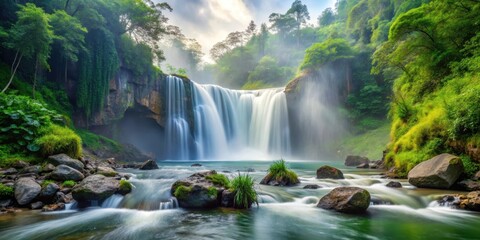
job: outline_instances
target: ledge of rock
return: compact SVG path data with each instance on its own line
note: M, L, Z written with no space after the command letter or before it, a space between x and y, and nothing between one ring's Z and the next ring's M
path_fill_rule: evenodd
M425 188L430 188L447 189L451 187L457 180L464 171L463 163L462 163L461 159L456 156L449 154L441 154L419 164L412 169L408 174L408 179L409 183L415 186Z
M319 200L317 207L330 210L334 210L339 212L356 214L354 213L362 213L366 211L370 204L370 200L371 198L369 192L364 189L356 187L339 187L334 189L326 195Z
M323 166L316 170L316 178L319 179L344 179L343 173L338 169L333 167L327 166Z

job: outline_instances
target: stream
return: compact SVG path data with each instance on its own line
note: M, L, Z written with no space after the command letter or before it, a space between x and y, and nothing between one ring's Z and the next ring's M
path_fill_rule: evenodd
M384 187L390 180L381 178L379 170L348 168L343 166L342 162L289 160L287 165L298 174L302 184L292 187L278 187L258 185L272 161L160 161L158 170L143 171L131 169L119 169L120 172L128 172L134 176L129 180L134 186L133 192L126 196L114 195L98 206L80 210L71 205L69 210L50 213L28 210L13 214L0 215L0 239L10 240L19 239L57 239L61 240L74 239L266 239L477 239L480 234L480 214L440 206L434 201L437 197L454 191L427 189L418 189L408 184L407 180L399 180L404 187L400 189ZM188 210L179 208L175 199L171 197L170 186L177 180L187 177L195 172L213 169L232 178L239 172L244 173L250 170L249 174L254 177L259 198L259 205L249 210L220 209L208 210ZM340 186L358 186L369 191L372 198L371 205L365 215L348 215L316 208L317 201L334 188ZM346 179L342 180L315 179L316 169L324 164L342 169ZM318 189L302 189L306 184L317 184L322 187ZM191 163L201 163L202 167L191 167Z

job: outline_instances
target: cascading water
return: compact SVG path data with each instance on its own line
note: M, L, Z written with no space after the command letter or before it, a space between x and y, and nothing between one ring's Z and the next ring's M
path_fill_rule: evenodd
M290 155L291 150L290 143L290 132L286 99L283 89L269 89L253 91L232 90L213 85L202 85L173 76L168 76L166 86L166 116L165 151L167 159L201 159L260 158L278 158Z

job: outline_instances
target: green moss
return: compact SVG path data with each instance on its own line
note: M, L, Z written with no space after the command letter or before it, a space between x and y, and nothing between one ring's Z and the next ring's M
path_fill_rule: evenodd
M208 190L208 195L213 198L217 198L218 192L217 188L213 187L209 187Z
M41 185L42 188L45 188L47 186L51 183L55 183L55 181L51 180L44 180Z
M7 199L13 197L14 193L14 189L12 187L6 186L5 185L0 183L0 199Z
M174 192L174 196L178 199L186 199L193 188L181 185L176 188Z
M231 182L232 188L231 190L234 194L234 207L239 208L246 209L250 207L254 203L258 204L257 199L257 193L254 188L254 181L252 177L247 174L243 175L240 174L234 178Z
M214 174L206 176L206 179L211 181L213 184L217 185L227 188L231 187L230 186L230 182L228 178L225 175L221 174Z
M120 184L119 188L120 192L128 193L131 192L131 191L133 187L131 183L129 181L122 179L121 181L120 179Z
M72 180L67 180L62 183L62 187L67 188L71 188L75 186L76 184L76 182Z
M83 145L84 146L88 149L94 150L98 150L102 148L106 148L111 149L116 152L121 151L122 149L121 145L117 142L111 139L95 134L83 129L76 129L75 132L81 137Z
M47 133L35 141L40 147L41 152L43 156L48 156L57 154L64 153L68 155L73 158L79 158L82 154L82 146L80 137L73 131L69 128L63 127L56 125L52 125L47 128L43 131Z

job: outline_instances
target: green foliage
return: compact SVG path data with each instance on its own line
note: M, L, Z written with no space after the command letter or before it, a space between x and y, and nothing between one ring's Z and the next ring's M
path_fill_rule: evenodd
M249 73L248 77L247 82L242 88L243 90L246 84L250 88L255 87L255 84L260 85L264 85L263 87L265 88L269 86L281 86L285 84L289 80L293 77L294 73L291 68L285 67L280 67L277 60L271 56L263 56L260 60L254 69Z
M42 188L44 188L50 184L53 183L55 183L55 181L51 180L44 180L41 185Z
M252 177L247 174L244 175L240 174L234 178L231 182L232 190L234 194L234 208L247 209L254 203L258 204L257 197L257 193L254 188L254 181Z
M72 180L67 180L63 182L62 185L63 188L73 188L76 184L76 182Z
M120 192L124 192L126 193L131 192L133 187L132 188L132 184L128 181L124 179L122 179L120 180L120 184L119 188Z
M264 89L274 87L271 85L267 84L262 81L248 81L240 88L243 90L253 90Z
M300 67L301 70L310 69L308 70L313 70L317 69L327 63L342 59L347 59L352 58L354 53L347 41L344 39L329 39L324 42L314 44L306 50L306 54L304 59Z
M136 78L142 78L149 77L153 79L157 77L153 68L152 62L154 57L152 52L150 48L146 45L142 43L136 43L127 35L122 35L120 42L120 54L122 61L126 68L130 70Z
M61 53L67 61L77 62L79 53L86 50L84 46L85 42L85 34L87 33L87 29L81 25L80 20L67 14L64 10L56 10L50 17L50 21L54 31L55 35L54 39L61 47Z
M464 167L464 171L467 176L468 177L472 177L480 170L480 166L479 164L472 161L471 158L465 155L462 155L460 158L462 161Z
M83 110L86 117L89 118L95 113L102 110L108 91L109 81L111 80L118 68L119 62L113 36L110 32L104 29L97 29L89 31L86 41L89 52L80 54L79 69L79 82L77 88L77 107Z
M54 122L61 122L61 116L52 111L47 109L44 105L27 97L2 94L0 94L0 130L2 133L0 136L0 144L10 145L12 150L15 152L36 152L40 150L40 146L34 141L43 134L41 129L49 127Z
M97 135L93 133L83 129L76 129L75 131L81 139L84 147L91 150L97 150L101 149L105 147L114 151L117 152L121 151L122 147L119 143L111 139L107 138L103 136Z
M14 189L11 187L3 185L5 184L0 183L0 198L1 200L6 199L13 198L14 194Z
M288 181L293 183L298 182L298 177L296 173L291 170L290 171L286 165L286 164L285 160L281 159L281 160L276 161L271 164L268 170L268 174L270 178L270 179L274 179L278 181L280 181L283 179L288 179Z
M34 142L40 147L41 154L44 156L48 156L57 154L64 153L68 155L73 158L79 158L82 154L82 145L81 138L72 130L68 128L55 125L51 125L41 131L46 133Z
M187 198L192 189L193 188L181 185L176 188L174 193L173 195L178 199L182 200Z
M225 175L221 174L212 174L205 177L207 178L205 179L209 180L216 185L219 185L224 187L227 188L230 186L230 182L228 178Z

